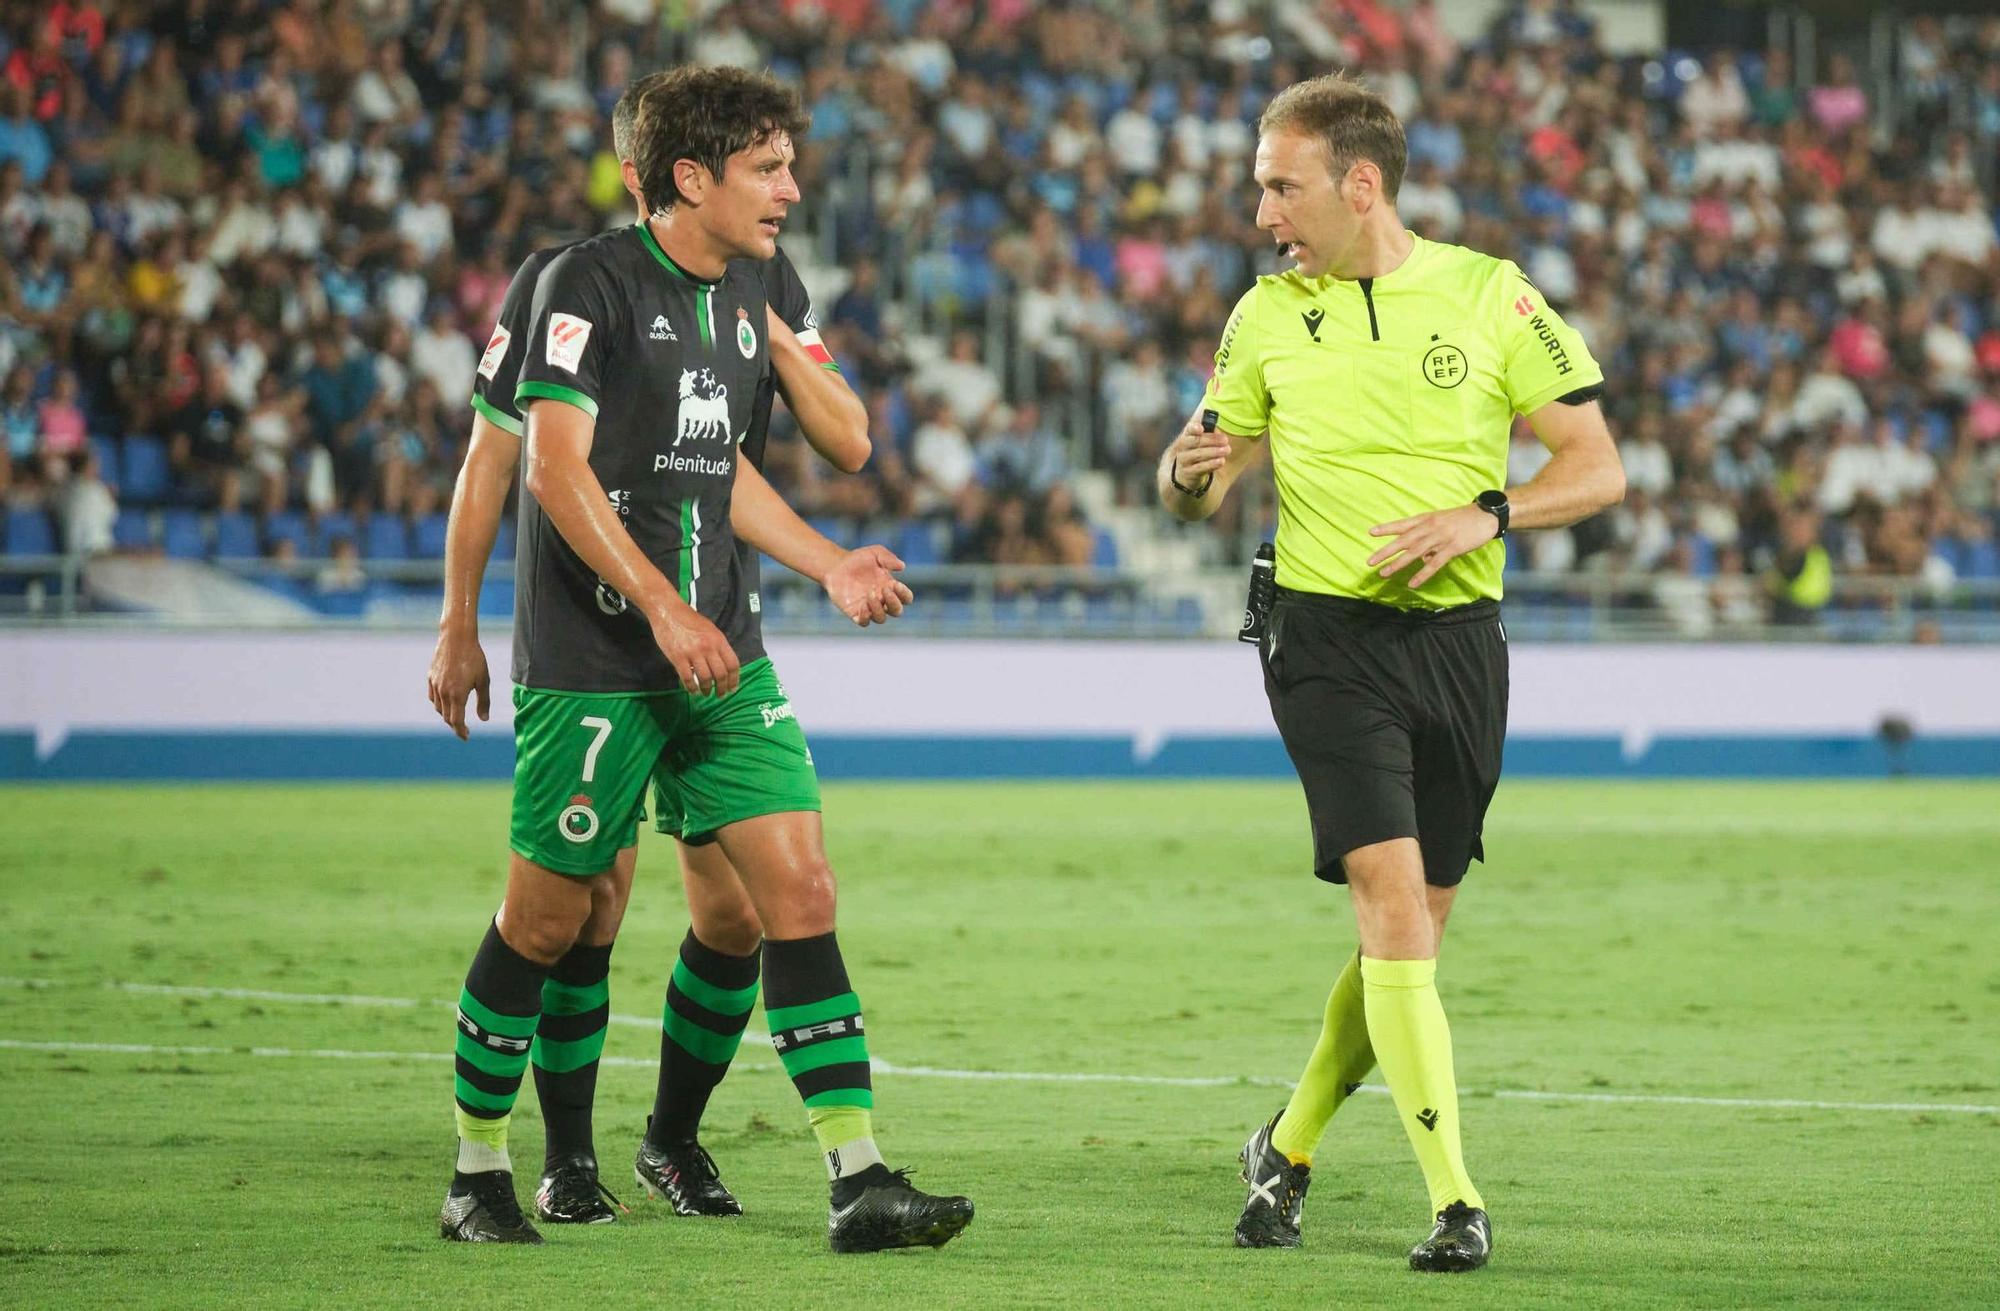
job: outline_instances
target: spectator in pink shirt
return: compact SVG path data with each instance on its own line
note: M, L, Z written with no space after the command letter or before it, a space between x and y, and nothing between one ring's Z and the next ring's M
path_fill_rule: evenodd
M1810 112L1824 133L1831 137L1838 137L1867 118L1868 102L1866 92L1857 84L1852 63L1846 56L1836 54L1830 59L1828 83L1811 88L1808 99Z
M57 374L51 394L39 407L39 450L49 482L56 483L67 472L70 457L83 451L87 444L86 420L78 402L79 382L73 370L65 369Z

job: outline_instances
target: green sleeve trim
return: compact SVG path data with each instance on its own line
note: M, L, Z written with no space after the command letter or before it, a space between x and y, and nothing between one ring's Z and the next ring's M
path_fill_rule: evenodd
M802 1074L836 1064L867 1063L869 1059L865 1037L853 1036L819 1043L783 1053L781 1059L788 1075L795 1078Z
M525 401L536 399L550 399L565 402L581 410L594 419L598 416L599 410L597 401L579 390L558 384L529 381L521 383L516 387L515 402L518 407Z
M571 985L552 979L544 981L542 1009L544 1014L560 1016L582 1015L608 1004L608 978L586 986Z
M814 1094L804 1099L807 1109L816 1109L826 1107L857 1107L871 1110L873 1106L872 1090L868 1088L842 1088Z
M524 426L521 419L498 408L479 394L475 393L471 398L471 407L495 426L517 437L521 437L524 432Z
M538 1026L539 1015L513 1016L500 1014L491 1010L463 989L457 1007L464 1015L487 1032L506 1037L528 1038L533 1036Z
M767 1008L766 1017L768 1027L773 1031L803 1027L838 1018L843 1018L860 1013L860 1004L857 995L851 991L822 1001L787 1007Z
M672 972L672 984L691 1000L709 1010L724 1015L747 1015L754 1007L759 985L756 981L741 989L726 989L710 983L694 974L683 960L677 960Z

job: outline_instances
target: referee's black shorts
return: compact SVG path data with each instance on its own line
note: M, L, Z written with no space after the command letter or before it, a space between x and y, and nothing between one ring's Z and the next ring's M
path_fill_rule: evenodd
M1508 659L1497 602L1484 601L1440 611L1408 612L1356 599L1280 590L1262 651L1266 687L1274 718L1306 792L1315 846L1315 874L1332 883L1346 882L1342 858L1355 849L1402 836L1419 840L1427 884L1456 886L1473 858L1483 859L1482 824L1500 774L1508 695Z

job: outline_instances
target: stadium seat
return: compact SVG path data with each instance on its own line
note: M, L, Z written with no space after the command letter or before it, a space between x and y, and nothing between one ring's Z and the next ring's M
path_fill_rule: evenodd
M48 515L39 509L11 509L6 512L4 533L5 553L10 556L44 556L59 554L54 526Z
M408 558L410 554L409 533L407 522L399 515L383 513L369 517L360 545L363 556L368 559L397 560Z
M1090 563L1094 568L1113 569L1119 565L1119 553L1117 541L1111 532L1106 528L1100 526L1094 528L1092 534L1093 547Z
M447 531L447 516L443 514L431 514L417 521L414 527L413 538L414 558L440 560L444 557Z
M182 508L171 508L164 511L161 518L162 529L161 544L166 556L181 559L206 559L208 552L207 536L200 513Z
M515 558L517 542L517 522L513 517L501 519L490 559L495 561L510 562Z
M215 516L215 556L220 559L245 559L258 557L257 534L254 521L246 512L225 512Z
M507 618L513 616L515 604L515 586L513 580L501 579L488 579L482 585L478 601L478 611L482 618Z
M2000 544L1990 538L1972 543L1966 554L1965 576L1976 579L2000 579Z
M911 568L934 566L944 562L944 553L941 549L939 526L932 522L919 520L906 523L896 537L893 548L896 554Z
M121 482L121 464L118 445L113 439L100 435L93 434L89 439L90 446L97 456L100 476L104 482L115 488L119 487Z
M122 551L143 551L151 549L154 544L152 525L149 514L141 510L126 508L120 510L113 527L113 541L116 548Z
M127 437L121 459L120 499L125 502L148 506L158 504L168 498L172 482L166 446L161 439L141 434Z
M309 531L304 517L296 512L283 511L267 516L263 526L266 550L279 541L290 541L296 553L301 557L308 555Z
M311 554L317 557L327 557L332 555L334 541L345 539L359 544L357 530L353 517L345 512L331 511L319 516L313 530Z

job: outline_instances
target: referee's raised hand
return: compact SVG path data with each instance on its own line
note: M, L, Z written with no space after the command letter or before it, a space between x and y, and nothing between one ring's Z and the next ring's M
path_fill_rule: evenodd
M1413 590L1422 586L1453 560L1495 539L1499 525L1494 515L1474 504L1416 515L1376 525L1369 530L1370 536L1394 538L1366 559L1386 579L1414 564L1422 565L1406 584Z

